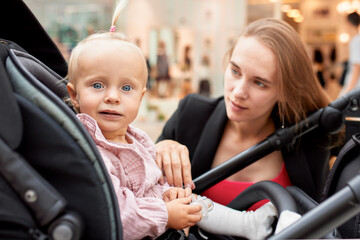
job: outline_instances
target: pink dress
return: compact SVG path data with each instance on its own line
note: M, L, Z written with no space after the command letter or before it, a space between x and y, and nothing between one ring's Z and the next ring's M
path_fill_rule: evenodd
M124 239L141 239L147 236L153 238L158 236L165 232L168 219L168 212L162 197L163 193L169 188L168 184L162 186L157 182L162 174L155 161L155 146L151 139L141 130L129 126L127 132L128 137L132 139L133 143L129 144L124 144L112 142L106 140L97 124L95 120L88 115L84 114L78 114L77 116L84 125L94 140L105 164L112 181L119 205Z

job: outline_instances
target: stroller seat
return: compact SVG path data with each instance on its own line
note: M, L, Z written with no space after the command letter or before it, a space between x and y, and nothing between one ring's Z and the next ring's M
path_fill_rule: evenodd
M66 224L72 221L73 217L79 221L78 227L72 239L80 238L81 229L83 239L122 239L122 231L119 211L113 189L105 167L94 143L73 112L61 99L67 94L66 84L59 75L35 58L24 51L13 49L11 41L3 40L0 46L1 50L0 79L3 86L0 91L1 100L0 109L0 150L1 154L0 159L0 239L7 238L39 239L48 235L54 239L54 224L64 215ZM74 213L67 217L67 212Z

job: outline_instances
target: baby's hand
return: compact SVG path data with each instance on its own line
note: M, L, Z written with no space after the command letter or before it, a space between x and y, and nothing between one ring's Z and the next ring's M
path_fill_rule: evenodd
M188 197L190 196L192 192L191 188L187 188L183 189L183 188L174 187L167 190L163 195L163 200L166 202L172 201L172 200L180 198Z
M192 205L188 204L191 202L191 197L187 197L185 198L181 198L166 202L166 206L168 213L168 222L167 227L170 228L179 230L182 229L193 226L194 225L201 220L202 216L201 211L201 205L197 204Z

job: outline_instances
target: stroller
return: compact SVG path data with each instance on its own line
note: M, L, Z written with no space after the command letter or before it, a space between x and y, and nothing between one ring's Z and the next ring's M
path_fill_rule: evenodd
M66 63L50 39L23 2L18 0L7 0L8 13L18 12L25 24L37 26L30 31L38 38L45 39L44 46L50 50L50 56L38 53L39 48L33 47L18 34L2 32L0 36L0 80L2 84L0 91L0 179L0 239L122 239L122 228L119 209L110 179L94 143L84 128L77 120L73 111L61 100L67 95L66 84L62 79L66 72ZM241 201L234 200L229 206L238 209L245 209L256 201L266 198L270 199L279 211L288 210L305 214L302 219L270 239L321 237L332 238L342 237L334 229L360 213L359 201L360 185L356 177L347 185L348 179L342 180L343 170L346 166L360 155L358 145L353 144L351 154L347 151L344 156L352 161L340 161L332 171L327 190L328 199L318 205L298 189L294 188L285 189L271 182L261 182L244 191L239 197ZM200 192L272 151L280 148L294 139L318 127L325 127L330 132L339 130L344 123L344 115L348 113L357 115L360 91L354 91L346 97L332 103L329 107L315 113L300 126L287 128L273 134L268 139L194 180ZM351 222L344 232L353 230L357 223ZM354 132L359 131L354 124L351 128ZM345 175L351 178L358 173ZM350 136L348 141L356 139ZM333 220L329 221L329 215Z
M2 39L0 48L2 59L6 58L0 66L2 88L1 93L1 115L0 168L1 176L0 191L1 199L0 222L0 237L24 238L30 235L35 239L47 236L43 232L43 228L50 228L53 236L60 235L65 236L69 234L77 239L84 226L84 237L118 239L121 229L121 225L117 202L100 156L87 133L77 121L74 114L69 107L63 104L60 97L66 92L66 86L60 76L30 55L21 50L18 46L11 42ZM57 95L44 85L48 81L47 86L57 88Z
M9 1L3 5L1 19L8 24L12 14L16 14L23 27L14 31L13 25L6 27L2 27L1 38L7 38L23 44L27 49L26 51L16 43L5 39L0 39L0 80L3 86L0 92L0 113L1 119L0 136L0 239L79 239L80 235L84 239L122 239L122 228L117 201L108 174L95 145L87 132L77 120L72 110L62 102L62 98L67 94L66 83L62 80L66 72L66 63L59 51L44 31L31 12L22 1ZM49 67L33 56L37 56L44 61L49 62ZM23 36L34 36L34 41L30 41Z

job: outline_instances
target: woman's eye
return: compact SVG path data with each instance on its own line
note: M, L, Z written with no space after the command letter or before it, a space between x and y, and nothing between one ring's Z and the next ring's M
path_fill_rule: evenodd
M241 74L237 71L238 70L233 69L231 69L232 74L237 76Z
M122 87L122 90L127 91L133 90L131 89L133 88L129 85L126 85Z
M255 84L261 87L265 87L265 85L260 81L255 81Z
M99 83L96 83L92 85L93 88L98 89L104 88L103 87L103 85Z

